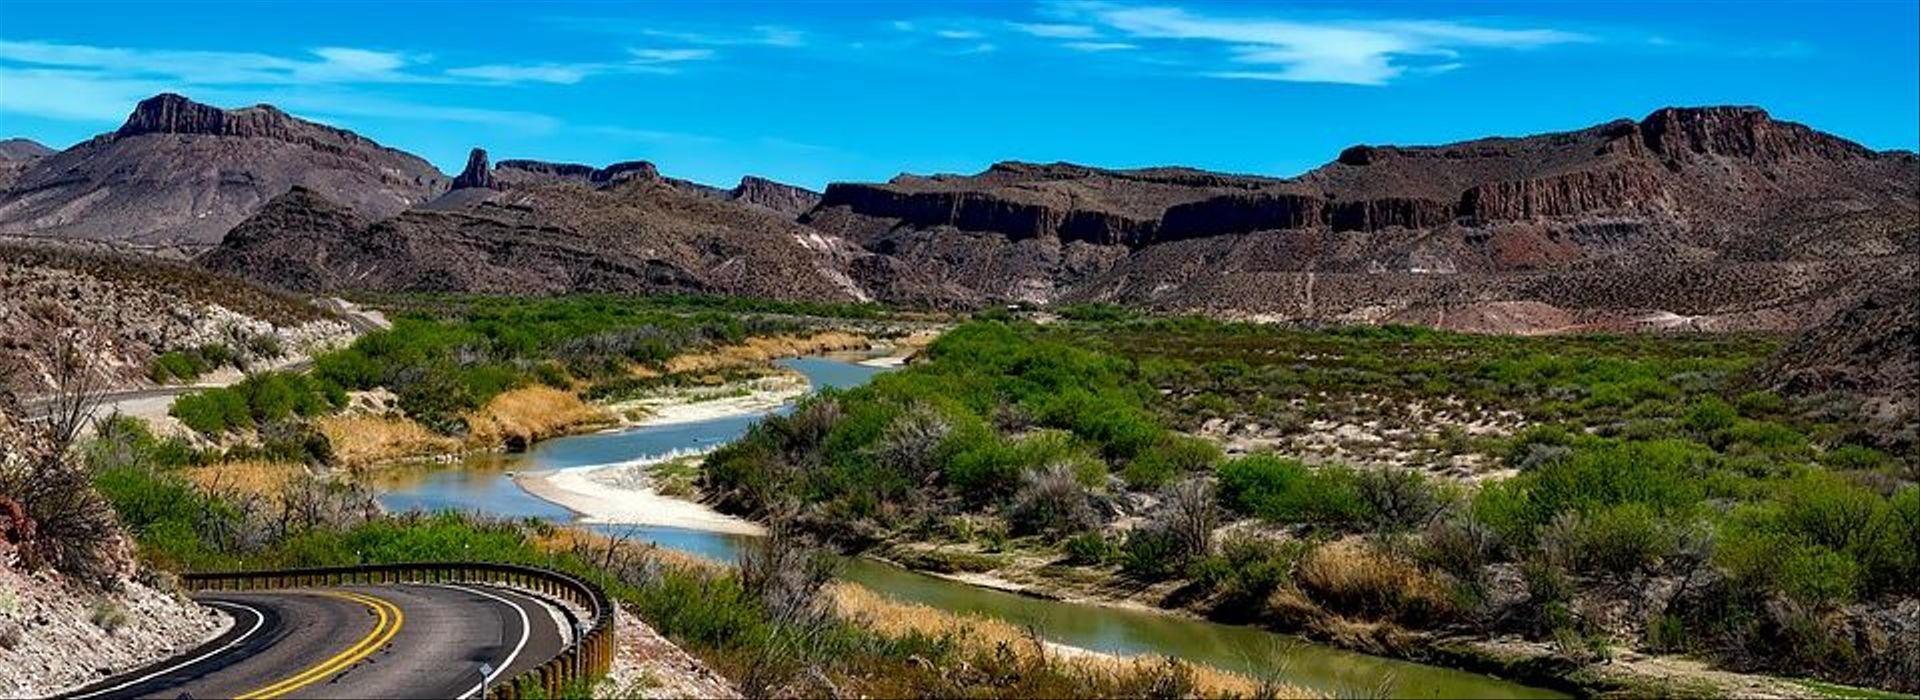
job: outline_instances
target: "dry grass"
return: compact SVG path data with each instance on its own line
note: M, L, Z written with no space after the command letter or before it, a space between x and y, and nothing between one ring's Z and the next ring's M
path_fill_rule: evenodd
M556 553L577 552L604 552L614 538L584 529L567 527L555 528L545 534L533 537L532 543L539 551ZM652 559L664 566L713 572L721 572L727 569L725 564L695 555L662 547L645 542L624 541L616 545L618 553L624 556L644 556Z
M583 425L605 422L607 418L602 411L585 403L575 394L545 385L532 385L500 393L480 409L466 417L469 430L468 443L488 447L517 445L523 447L542 439L563 434Z
M295 479L309 474L305 466L293 463L250 460L205 465L190 468L187 472L188 477L203 488L213 491L248 494L271 499L278 498L284 491L286 485Z
M1168 659L1150 656L1127 657L1046 645L1025 630L1004 621L969 615L959 615L923 605L898 601L851 583L832 583L829 591L838 615L885 636L897 637L914 633L954 639L972 651L992 651L1004 647L1025 660L1039 659L1073 672L1112 679L1166 666ZM1184 664L1192 671L1197 694L1208 697L1249 697L1262 696L1292 698L1316 697L1315 693L1296 687L1262 684L1246 676L1199 664Z
M316 422L320 431L328 438L336 458L345 467L358 468L399 459L449 453L459 449L458 441L435 433L415 422L405 418L359 415L337 415L320 418Z
M681 354L668 360L664 367L665 373L706 372L737 367L762 365L776 359L829 352L868 349L871 345L870 340L861 335L839 331L824 331L808 336L771 336L750 338L744 344L727 346L699 352Z
M1410 561L1356 540L1342 540L1317 548L1302 562L1297 579L1304 591L1316 601L1337 612L1411 623L1430 622L1450 616L1453 611L1450 596L1438 579Z

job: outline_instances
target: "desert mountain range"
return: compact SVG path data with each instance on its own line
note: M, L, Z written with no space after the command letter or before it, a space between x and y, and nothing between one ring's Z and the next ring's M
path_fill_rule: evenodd
M263 105L228 111L166 93L139 103L123 126L57 153L21 139L0 143L0 236L171 246L192 252L201 266L276 287L313 292L463 291L467 292L680 291L955 308L1010 302L1104 302L1241 317L1360 322L1406 322L1497 333L1636 328L1789 329L1815 324L1863 298L1882 281L1913 278L1920 246L1920 159L1910 152L1879 152L1750 107L1670 108L1573 131L1422 147L1354 146L1298 178L1275 178L1178 168L1113 169L1003 161L973 175L902 175L884 183L832 183L822 194L752 176L724 189L676 179L644 160L596 166L521 159L493 161L477 148L462 172L449 178L419 157Z

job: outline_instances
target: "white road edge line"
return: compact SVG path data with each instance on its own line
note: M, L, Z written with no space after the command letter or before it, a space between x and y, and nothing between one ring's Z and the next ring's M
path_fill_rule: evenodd
M203 603L216 606L242 608L254 614L254 623L246 632L218 648L194 658L112 687L101 689L82 695L69 696L74 700L81 700L102 695L135 685L192 665L224 652L249 638L264 625L264 614L258 609L248 605L223 601L208 600Z
M513 649L484 680L458 696L462 700L478 696L486 686L497 680L500 675L505 673L527 644L530 637L530 619L525 609L521 605L499 595L483 590L476 585L427 584L436 586L469 592L495 600L513 609L519 615L522 625L520 639Z

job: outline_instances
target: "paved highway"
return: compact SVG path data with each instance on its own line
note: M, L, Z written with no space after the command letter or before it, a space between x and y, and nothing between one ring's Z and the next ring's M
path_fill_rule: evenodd
M514 589L480 585L398 584L251 592L207 592L195 599L230 612L236 623L225 635L178 657L89 686L66 697L80 700L115 698L236 698L254 700L277 698L461 698L481 696L483 667L490 685L536 667L557 655L573 632L543 602Z

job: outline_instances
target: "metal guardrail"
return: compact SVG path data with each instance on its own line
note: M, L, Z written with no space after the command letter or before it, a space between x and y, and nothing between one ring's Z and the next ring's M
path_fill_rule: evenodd
M545 697L558 697L569 684L606 675L610 670L615 649L613 603L600 586L569 574L532 566L484 562L425 562L250 571L190 573L182 577L183 586L192 591L262 590L361 584L420 583L485 583L512 586L564 600L592 612L593 624L548 662L488 689L488 698L512 699L520 697L523 687L541 688Z

